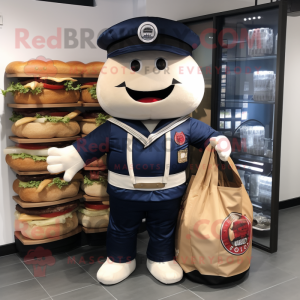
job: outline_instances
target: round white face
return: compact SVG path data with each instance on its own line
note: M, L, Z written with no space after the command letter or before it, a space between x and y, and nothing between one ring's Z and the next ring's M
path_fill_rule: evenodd
M102 108L110 115L116 117L135 120L164 119L175 118L187 115L196 109L199 105L203 97L204 91L204 80L200 68L191 56L186 57L163 51L143 51L126 54L108 59L103 67L98 80L97 89L97 97Z

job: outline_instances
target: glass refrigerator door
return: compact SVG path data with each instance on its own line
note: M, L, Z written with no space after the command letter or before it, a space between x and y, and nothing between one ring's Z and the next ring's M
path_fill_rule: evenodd
M279 9L274 8L263 11L247 13L225 17L222 18L222 23L218 37L218 42L222 46L218 52L218 87L217 130L225 135L232 141L232 158L238 169L242 180L251 199L254 210L253 241L266 247L270 247L270 235L272 222L271 213L273 165L274 118L275 114L276 73L278 28L278 17Z
M198 48L193 51L193 57L197 63L200 67L204 78L205 84L205 93L203 98L198 108L192 113L192 117L201 121L211 126L211 104L212 82L213 39L213 34L210 32L213 27L213 19L209 19L207 20L187 23L186 25L192 30L201 38L202 42ZM191 175L195 175L197 172L203 153L194 147L190 147L189 152L190 157L189 158L188 177L189 179ZM208 35L204 33L208 31Z

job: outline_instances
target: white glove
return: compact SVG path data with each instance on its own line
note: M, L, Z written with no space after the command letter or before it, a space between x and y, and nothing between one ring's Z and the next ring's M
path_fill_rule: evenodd
M218 154L220 159L223 161L227 161L231 153L231 146L230 142L226 136L221 135L221 136L211 138L210 141L211 146L214 147Z
M81 157L75 148L71 145L64 148L55 148L55 147L48 149L48 156L47 161L48 165L47 170L51 173L57 173L65 171L64 180L68 182L71 181L74 176L79 170L83 168L85 164Z

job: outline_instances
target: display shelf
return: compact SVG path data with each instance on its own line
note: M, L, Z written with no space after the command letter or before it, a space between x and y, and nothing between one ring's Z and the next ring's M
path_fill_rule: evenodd
M21 241L23 245L36 245L48 243L55 241L61 240L75 235L81 232L82 232L82 226L80 225L78 225L78 227L72 231L66 234L59 236L45 239L35 240L24 237L20 231L15 231L15 237Z
M252 206L259 209L260 210L262 210L262 206L255 203L254 202L250 196L251 203L252 201Z
M69 141L74 141L81 138L80 137L80 136L67 137L61 138L56 138L40 139L36 139L22 138L15 136L9 136L9 139L17 143L47 143Z
M57 104L13 104L7 104L8 107L15 108L65 108L76 107L80 107L82 106L81 103L75 102L77 103L73 103Z
M270 227L265 229L259 228L255 226L252 226L253 229L259 231L270 231Z
M38 76L38 74L32 74L32 75L25 73L5 73L5 76L8 78L19 78L17 77L25 78L29 78L44 77L42 76ZM56 75L51 77L60 78L70 78L68 77L75 78L82 78L82 76L77 74L72 74L68 73L64 74L60 73L61 74L54 74Z
M50 172L46 171L37 171L33 172L23 171L19 171L12 168L10 169L16 173L16 174L21 175L30 175L45 174L50 174Z
M85 232L87 234L99 233L103 232L107 232L107 228L90 228L82 227L83 232Z
M261 60L272 59L276 59L277 57L277 55L268 55L264 56L257 56L241 57L234 57L230 58L226 57L228 58L223 57L222 60L223 61L250 61Z
M107 169L106 165L104 168L96 167L84 167L84 170L87 171L103 171L103 172L107 170Z
M232 152L231 155L233 157L239 159L253 161L264 163L267 163L272 164L273 162L273 160L274 159L263 156L255 155L244 153L236 152Z
M82 78L97 78L98 80L100 72L97 74L92 75L86 74L82 74Z
M105 197L94 197L84 194L83 197L86 201L90 202L94 202L105 201L109 202L109 196Z
M240 104L244 103L261 104L272 104L272 105L276 103L272 101L263 101L265 102L261 101L247 100L242 100L228 99L230 100L225 99L221 99L221 102L229 103L228 102L232 103L236 103Z
M47 171L36 171L32 172L26 171L19 171L12 168L10 169L16 173L16 174L21 175L33 175L48 174L56 175L64 173L64 171L59 173L51 173Z
M82 106L85 107L100 107L100 104L98 103L82 103Z
M45 202L35 202L37 203L31 202L26 202L21 199L18 195L16 195L12 197L14 201L22 207L25 208L43 207L61 204L70 202L83 198L84 193L81 191L79 191L79 192L76 196L55 201Z

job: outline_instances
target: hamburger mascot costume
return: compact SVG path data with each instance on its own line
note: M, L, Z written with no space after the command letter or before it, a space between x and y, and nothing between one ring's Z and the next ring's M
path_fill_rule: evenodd
M108 59L103 67L97 83L97 98L102 108L112 117L105 123L72 145L65 148L50 148L47 157L48 169L51 173L65 172L64 179L69 182L81 168L107 153L108 179L107 193L110 197L110 217L107 235L107 249L108 257L97 273L98 280L104 284L115 284L125 279L135 270L136 244L138 228L145 217L150 238L147 251L147 268L156 279L168 285L180 281L183 275L182 269L174 259L175 253L174 233L181 199L186 190L186 169L188 165L188 145L204 150L211 138L221 160L226 161L231 151L230 142L224 137L207 125L189 116L198 107L204 95L204 80L198 65L192 57L192 50L197 48L200 43L199 37L187 27L179 22L153 17L138 17L120 23L106 30L98 39L98 46L108 52Z

